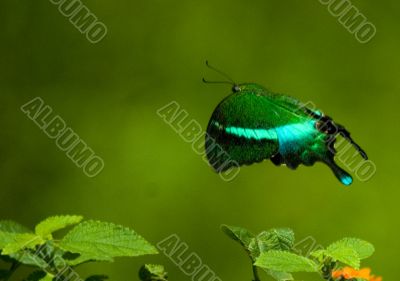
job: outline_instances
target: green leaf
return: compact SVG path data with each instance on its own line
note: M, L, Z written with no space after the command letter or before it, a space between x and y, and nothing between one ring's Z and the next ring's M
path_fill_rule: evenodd
M294 238L294 233L291 229L285 228L281 228L277 229L273 229L266 231L261 232L256 238L257 246L259 253L267 252L273 250L277 250L288 251L292 249L294 244L295 236ZM263 268L270 276L276 280L293 280L293 276L290 273L272 270Z
M45 261L37 255L33 253L31 253L27 251L21 251L21 252L9 255L12 259L16 260L23 264L38 267L44 269L48 267L48 265L46 261Z
M14 241L17 234L26 233L30 233L31 231L27 228L15 222L11 221L0 221L0 249L2 249L8 244Z
M43 221L38 224L35 228L35 233L45 239L52 239L52 233L56 231L64 228L78 223L82 221L83 217L81 216L73 216L67 215L65 216L56 216L50 217Z
M26 265L38 267L43 269L47 267L49 265L40 257L39 257L37 253L33 253L33 252L29 250L25 250L14 254L11 254L7 256L4 255L0 256L0 258L6 262L11 263L15 261L17 261L21 263Z
M43 239L35 234L27 233L24 233L20 234L16 234L13 239L13 241L7 244L3 249L2 253L3 255L7 255L14 254L24 249L33 249L38 245L44 244L45 242Z
M139 272L139 278L143 281L148 281L163 280L167 280L167 274L165 271L164 266L160 265L147 264L143 266L142 266Z
M260 249L266 251L267 248L274 249L286 249L285 245L292 245L294 242L294 236L293 232L289 229L273 229L269 231L265 231L261 233L256 237L251 232L246 229L240 227L223 225L221 227L222 231L226 234L232 239L240 243L249 255L254 264L254 262L260 254ZM294 280L291 274L284 272L275 271L263 268L270 276L276 280Z
M285 228L281 228L279 229L273 229L266 231L261 232L257 237L259 248L261 253L266 252L272 250L277 250L288 251L292 249L294 244L295 238L294 233L291 229Z
M228 236L232 239L238 242L247 250L249 249L249 246L252 241L255 237L251 232L244 228L234 226L222 225L221 230Z
M69 262L76 264L91 260L108 261L112 261L112 257L129 256L137 256L149 254L154 254L158 253L155 247L148 242L134 231L124 227L110 223L94 221L87 221L76 226L59 242L59 246L64 250L72 253L76 253L81 255L79 258Z
M358 269L360 268L360 259L358 253L354 250L350 248L339 245L333 245L329 247L328 247L325 253L327 256L331 257L334 261L338 261L343 263L353 268Z
M0 257L6 261L6 262L10 262L17 261L25 265L33 266L38 267L44 269L48 267L48 266L47 262L40 257L37 253L25 249L16 253L10 254L7 256L2 256ZM13 236L10 241L15 242L15 238L16 234L13 234Z
M369 257L373 254L375 250L373 245L370 243L366 241L360 239L354 238L345 238L343 239L338 241L332 244L328 247L328 251L330 248L334 248L334 249L343 247L350 248L357 252L359 259L365 259Z
M254 263L262 251L266 251L274 249L279 250L286 250L292 248L294 241L294 234L292 230L288 229L271 229L271 230L262 232L256 237L250 232L246 229L239 227L223 225L221 227L222 231L235 241L239 242L246 251L251 259L253 263ZM294 280L291 274L284 272L275 271L263 268L270 276L276 280Z
M280 281L285 281L294 280L293 276L289 273L276 271L272 270L268 270L263 268L263 270L267 272L267 274L271 276L274 279Z
M260 255L260 251L258 243L257 238L252 238L250 244L248 246L247 252L251 259L253 263L255 262L256 258Z
M241 227L222 225L221 230L229 237L233 240L237 242L242 246L249 256L253 263L254 263L255 259L259 256L259 248L255 235L246 229Z
M318 272L318 267L316 263L309 259L289 252L272 250L272 251L261 253L255 264L257 266L271 270L282 272Z
M4 221L0 221L0 231L4 232L15 233L27 233L32 232L31 230L24 226L18 223L13 221L6 220Z
M2 249L8 244L14 241L16 234L14 233L12 233L0 231L0 249Z

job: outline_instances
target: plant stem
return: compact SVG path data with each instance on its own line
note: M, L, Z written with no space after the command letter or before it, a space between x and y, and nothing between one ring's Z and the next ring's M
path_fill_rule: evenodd
M254 278L253 281L260 281L259 275L258 274L258 270L256 266L254 265L252 265L253 273Z

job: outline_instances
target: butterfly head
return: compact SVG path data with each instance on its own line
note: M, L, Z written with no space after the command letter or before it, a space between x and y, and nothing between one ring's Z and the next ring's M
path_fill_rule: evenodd
M218 69L210 65L208 61L206 61L206 66L210 69L214 71L219 74L227 80L217 81L210 81L203 78L203 82L209 84L227 84L232 85L232 92L235 93L243 92L250 93L254 93L256 94L261 93L266 90L264 87L258 84L254 83L246 83L238 84L225 73Z
M246 92L257 93L261 93L266 91L266 89L262 86L258 84L254 83L243 83L241 84L237 84L233 85L232 90L233 93Z
M241 91L241 87L238 85L233 85L232 90L233 93L237 93Z

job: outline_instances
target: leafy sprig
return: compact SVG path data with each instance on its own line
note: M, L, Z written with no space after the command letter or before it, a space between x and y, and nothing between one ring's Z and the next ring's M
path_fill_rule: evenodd
M361 260L368 258L374 253L374 248L372 244L363 240L355 238L345 238L331 244L324 249L319 249L311 252L310 256L304 256L299 254L294 247L295 243L294 231L285 228L281 229L272 229L255 235L246 229L239 227L223 225L221 230L232 239L239 243L246 251L252 262L253 268L254 280L258 281L259 279L257 268L263 269L274 279L279 281L294 280L291 273L304 272L318 273L324 280L342 280L341 277L334 279L332 272L339 272L342 268L350 267L357 271L360 268Z
M9 269L0 269L0 280L8 280L15 270L21 265L33 266L37 269L24 280L31 281L50 281L55 280L60 281L67 280L67 276L76 266L86 262L103 261L111 262L117 257L129 257L153 254L157 254L157 249L133 230L116 224L97 221L88 221L82 222L83 217L79 216L64 215L50 217L37 224L33 231L13 221L0 221L0 242L1 258L11 264ZM57 239L53 238L54 233L67 227L73 227L64 237ZM87 278L88 281L103 281L108 277L101 275L94 275Z
M163 266L161 265L145 264L147 265L142 266L139 272L139 278L143 281L167 281L168 279L168 275Z

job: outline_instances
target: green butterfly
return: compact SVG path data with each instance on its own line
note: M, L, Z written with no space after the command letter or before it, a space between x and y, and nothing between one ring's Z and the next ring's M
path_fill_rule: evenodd
M341 135L353 145L364 159L368 159L367 154L352 139L349 132L341 125L336 123L329 117L323 114L318 110L307 107L298 100L286 95L274 93L260 85L253 83L236 84L225 74L211 66L207 62L207 66L228 78L229 82L213 82L202 80L207 83L228 83L233 85L232 93L220 102L214 111L208 125L206 137L206 152L210 165L219 173L232 168L235 164L242 165L248 165L269 159L276 165L285 165L294 170L301 164L311 166L318 161L327 164L343 185L350 185L353 181L352 177L335 163L334 157L336 153L334 146L337 136Z

